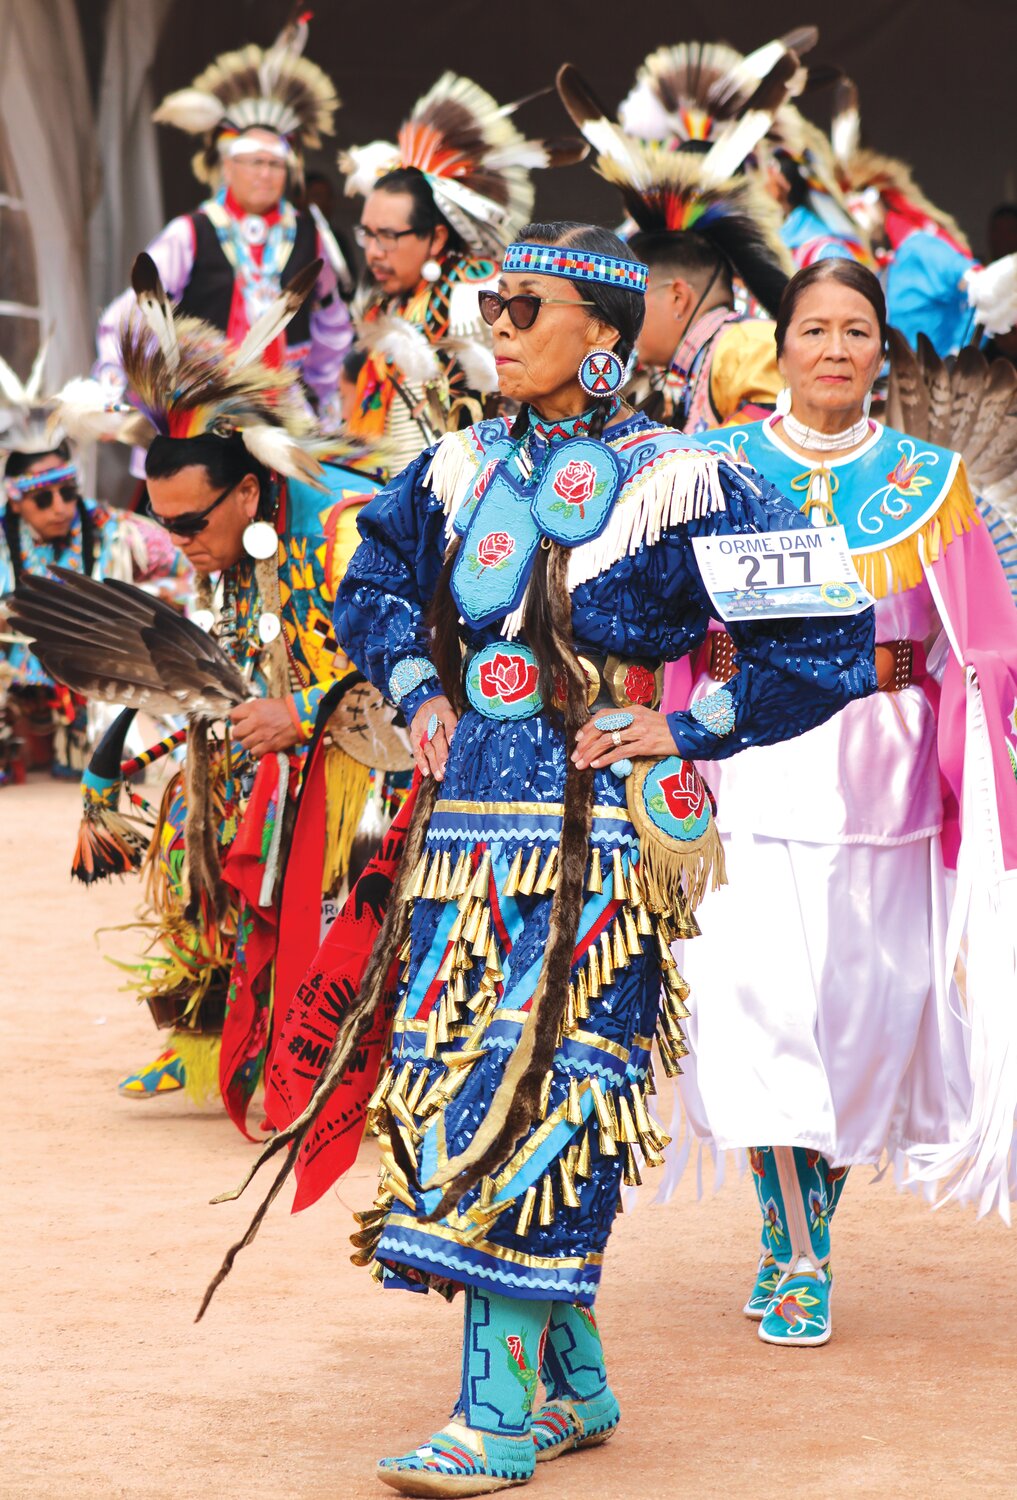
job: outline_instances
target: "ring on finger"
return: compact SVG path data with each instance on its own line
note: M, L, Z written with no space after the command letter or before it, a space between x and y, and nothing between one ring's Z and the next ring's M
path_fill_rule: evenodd
M617 728L611 731L610 737L615 747L620 747L622 738L621 733Z

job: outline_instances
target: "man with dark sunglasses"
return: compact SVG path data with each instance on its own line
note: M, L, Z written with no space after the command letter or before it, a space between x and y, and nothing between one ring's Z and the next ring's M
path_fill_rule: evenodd
M49 432L28 401L5 414L13 421L3 436L7 452L0 506L0 597L12 590L22 574L48 574L53 563L96 578L117 577L151 586L182 607L190 588L191 570L173 538L147 520L85 499L80 492L78 469L68 444ZM56 778L78 779L87 763L90 735L85 702L67 688L52 681L28 647L10 643L0 647L11 675L7 708L10 734L0 736L0 780L23 781L26 770L47 767ZM6 368L7 390L17 390L21 382Z

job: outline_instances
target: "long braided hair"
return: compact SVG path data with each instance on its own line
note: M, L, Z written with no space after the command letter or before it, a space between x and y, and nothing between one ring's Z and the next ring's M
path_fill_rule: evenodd
M576 768L571 758L578 732L588 720L588 683L574 647L571 601L568 585L569 548L546 539L536 552L523 609L522 635L535 655L544 710L563 725L567 749L564 808L557 881L552 900L545 960L528 1018L486 1116L471 1146L433 1180L447 1189L430 1219L440 1219L483 1177L499 1168L538 1119L541 1089L553 1059L564 1017L588 859L594 792L594 771ZM431 608L432 658L451 704L462 712L462 644L449 580L459 543L455 537L446 556ZM627 361L643 321L643 298L630 290L583 281L583 296L595 304L589 315L619 330L615 351L623 362ZM607 229L571 222L528 225L518 237L525 242L576 247L620 259L630 258L628 248ZM611 408L610 399L598 402L590 424L590 437L601 439ZM510 435L520 440L529 428L529 409L521 408Z

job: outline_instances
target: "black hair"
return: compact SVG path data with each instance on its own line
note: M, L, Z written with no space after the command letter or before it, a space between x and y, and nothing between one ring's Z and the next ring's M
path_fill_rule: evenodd
M999 219L1007 217L1011 217L1017 220L1017 203L1007 202L1003 202L994 207L990 214L990 222L994 222Z
M787 185L789 198L789 207L793 209L808 203L810 190L808 182L799 165L790 154L779 149L774 155L779 170Z
M69 444L65 439L46 453L12 450L8 455L4 469L5 477L11 479L24 475L33 464L43 457L53 457L65 465L73 459ZM21 517L8 502L0 520L16 584L22 572L21 543ZM85 575L91 575L97 554L95 525L90 511L79 492L76 504L82 539L82 567ZM59 557L61 549L57 542L53 546Z
M212 433L206 433L190 438L178 439L157 435L148 448L145 467L147 479L160 479L173 477L186 467L200 466L205 469L212 488L221 490L238 485L248 475L254 475L259 485L258 516L267 516L274 501L273 488L268 470L251 455L238 432L225 437Z
M642 231L633 235L629 242L630 250L652 268L663 268L670 273L699 282L708 283L716 276L728 297L733 296L732 270L729 262L706 238L693 230L680 232L664 231Z
M781 297L776 316L775 339L778 358L782 354L787 331L799 300L810 287L824 281L833 281L858 293L870 303L877 318L882 348L887 346L887 319L885 299L880 282L873 272L851 258L833 258L818 261L800 270L790 278Z
M392 194L406 193L412 198L412 204L408 228L422 238L431 236L437 227L444 226L448 232L447 253L464 254L467 248L461 237L439 209L435 201L433 193L423 173L418 168L397 168L381 176L374 185L372 191L380 191Z
M342 377L354 384L358 379L368 357L368 351L362 348L354 347L344 357L341 366Z

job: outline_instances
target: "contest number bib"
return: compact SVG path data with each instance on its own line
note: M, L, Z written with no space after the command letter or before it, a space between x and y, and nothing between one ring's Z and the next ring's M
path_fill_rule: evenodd
M727 621L857 614L873 604L873 598L858 579L842 525L692 538L692 544L703 582L712 601L717 618Z

